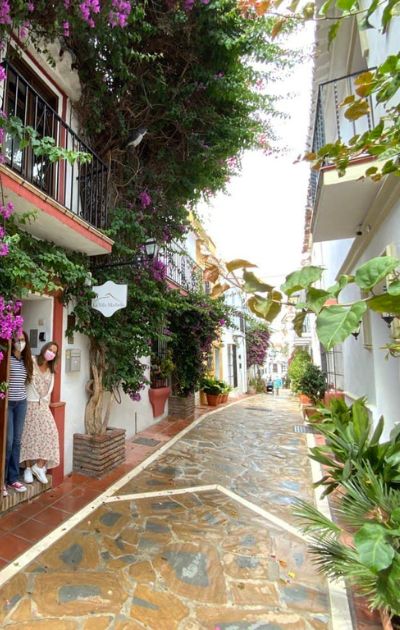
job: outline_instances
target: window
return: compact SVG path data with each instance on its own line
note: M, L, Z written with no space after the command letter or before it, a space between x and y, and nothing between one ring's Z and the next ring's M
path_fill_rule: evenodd
M344 390L344 380L343 359L342 346L338 345L332 351L326 351L321 345L321 370L327 374L327 383L329 388Z
M56 112L58 105L58 99L48 88L19 58L7 67L7 79L4 108L8 115L18 116L25 125L33 127L40 137L48 136L53 137L57 144L60 131ZM55 184L55 165L46 157L34 155L30 147L21 150L18 141L8 136L4 143L6 163L23 177L45 192L53 196Z

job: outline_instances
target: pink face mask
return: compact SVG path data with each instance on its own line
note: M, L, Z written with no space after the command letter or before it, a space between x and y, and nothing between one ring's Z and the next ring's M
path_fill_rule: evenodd
M56 354L50 350L46 350L44 354L44 357L46 361L51 361L55 358Z

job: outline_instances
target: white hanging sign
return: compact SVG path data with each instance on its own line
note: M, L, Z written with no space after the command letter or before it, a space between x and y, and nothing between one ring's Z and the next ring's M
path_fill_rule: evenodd
M126 307L127 303L127 285L117 284L112 281L106 281L103 285L91 287L97 297L92 299L92 308L101 312L105 317L109 317L119 310Z

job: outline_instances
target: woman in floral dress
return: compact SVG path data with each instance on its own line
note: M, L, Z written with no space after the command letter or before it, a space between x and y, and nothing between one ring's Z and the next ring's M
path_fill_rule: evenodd
M32 483L34 475L42 484L47 484L46 468L55 468L59 463L59 446L58 433L55 421L49 407L51 394L54 383L54 372L58 357L58 343L51 341L43 346L39 355L34 361L32 380L27 389L28 406L21 443L20 462L26 462L24 477L25 483Z

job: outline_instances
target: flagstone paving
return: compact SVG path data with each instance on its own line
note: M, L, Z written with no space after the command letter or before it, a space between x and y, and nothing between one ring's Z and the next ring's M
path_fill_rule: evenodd
M309 501L313 500L311 469L307 455L306 436L293 432L293 426L301 422L296 404L286 398L277 401L267 395L256 397L221 411L207 418L180 440L138 477L133 479L118 491L118 495L174 488L180 488L218 483L289 522L294 523L292 509L295 499L299 497Z
M101 506L35 559L0 589L0 626L9 629L58 630L320 630L330 628L330 609L326 583L315 571L301 539L218 490L190 492L189 487L216 484L226 487L288 522L293 522L290 509L295 496L312 497L311 478L306 453L305 436L294 434L291 427L300 421L295 405L287 400L273 401L264 395L222 410L204 420L119 491L118 495L188 487L188 492L171 496L158 496L112 501ZM270 413L259 407L273 407Z

